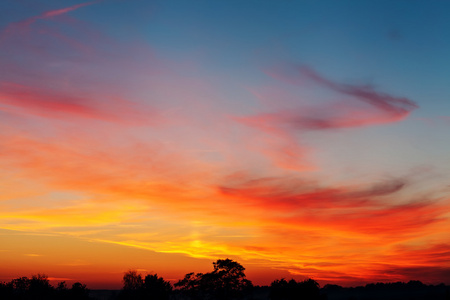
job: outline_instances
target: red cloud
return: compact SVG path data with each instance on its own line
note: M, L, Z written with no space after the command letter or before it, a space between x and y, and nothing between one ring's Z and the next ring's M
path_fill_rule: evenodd
M330 228L379 236L388 236L413 234L432 224L442 221L441 217L449 206L435 200L411 201L404 204L390 204L389 200L399 191L405 188L406 181L402 180L396 180L371 187L321 187L316 183L303 181L291 178L260 178L241 182L226 184L219 187L221 193L246 205L253 208L258 208L271 213L266 216L268 220L281 224L290 224L296 226L310 226L314 228Z

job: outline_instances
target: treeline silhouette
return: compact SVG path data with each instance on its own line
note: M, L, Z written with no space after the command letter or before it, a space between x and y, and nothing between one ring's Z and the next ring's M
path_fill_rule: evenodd
M426 285L419 281L402 282L380 283L371 283L364 286L350 287L345 288L338 285L327 284L320 290L326 295L328 300L370 300L374 299L393 300L442 300L450 300L450 287L442 283L438 285Z
M84 284L77 282L73 284L69 289L65 282L66 281L59 282L56 287L50 285L48 277L45 275L37 274L39 275L34 275L30 278L26 277L22 277L14 279L7 283L1 282L0 285L0 299L5 300L13 299L22 300L61 300L65 299L70 300L78 300L91 299L89 296L89 291Z
M387 283L373 283L363 286L346 288L341 286L328 284L321 288L318 282L312 279L307 279L302 281L279 279L272 282L270 286L254 286L250 280L246 279L245 268L237 262L229 259L220 259L213 263L213 271L206 273L187 273L184 278L173 284L154 273L144 276L133 270L126 272L123 277L123 288L119 291L89 291L84 284L77 282L69 288L64 281L58 283L56 287L50 285L48 277L44 275L35 275L30 278L24 277L14 279L6 283L0 283L0 299L13 300L46 299L50 300L64 299L73 300L77 299L132 300L261 300L373 300L377 299L388 300L450 300L450 287L444 284L434 285L426 285L419 281Z

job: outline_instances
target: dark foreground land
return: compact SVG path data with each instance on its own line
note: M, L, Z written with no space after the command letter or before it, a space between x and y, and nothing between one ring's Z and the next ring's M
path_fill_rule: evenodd
M416 281L412 281L408 283L385 283L369 284L365 286L346 288L336 285L327 285L318 289L316 293L311 294L307 292L302 293L298 291L286 290L280 294L274 294L273 286L255 286L245 294L227 297L220 295L207 294L201 291L196 295L187 293L180 290L172 290L169 294L157 296L138 294L140 293L128 293L123 290L94 290L82 289L83 285L79 286L77 291L70 293L70 289L62 290L58 290L54 288L50 290L24 291L6 292L4 283L0 291L0 300L32 300L36 299L49 300L55 299L90 300L120 300L124 299L175 300L239 300L331 300L438 300L450 300L450 286L442 284L438 285L426 285Z
M419 281L368 284L364 286L346 288L336 285L327 285L320 287L318 282L312 279L300 281L280 279L272 282L270 286L253 286L252 282L246 278L243 265L229 259L219 260L213 263L214 268L212 272L204 273L189 273L173 285L156 274L147 274L145 277L135 271L126 272L123 277L123 288L119 290L88 290L84 284L77 282L69 286L63 281L54 286L51 285L46 275L35 275L30 278L22 277L14 279L9 282L0 282L0 300L284 300L450 300L450 286L444 284L434 285L426 285Z
M331 300L419 300L450 300L450 286L442 284L437 286L423 285L417 286L417 282L409 283L369 284L364 286L345 288L335 285L327 285L320 289L319 298L314 298L297 295L286 295L282 298L271 298L270 291L270 286L254 287L251 294L236 299L255 300L270 300L274 299L287 300L306 300L310 299ZM107 300L122 299L120 296L121 290L92 290L89 294L92 300ZM169 300L202 299L200 298L191 298L175 291L170 296ZM149 299L159 299L157 298L146 298Z

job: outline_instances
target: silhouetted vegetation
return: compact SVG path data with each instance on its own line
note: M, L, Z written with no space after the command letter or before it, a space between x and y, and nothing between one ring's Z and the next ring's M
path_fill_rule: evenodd
M244 272L245 268L239 263L229 259L220 259L213 263L214 268L212 272L206 273L189 273L181 280L174 284L175 287L181 291L183 295L191 299L240 299L251 293L252 285L251 281L247 280Z
M375 299L390 300L399 300L403 299L408 300L450 300L450 287L443 284L435 285L426 285L419 281L410 281L407 283L402 282L388 283L371 283L364 286L350 287L346 288L336 285L326 285L322 288L322 292L327 295L328 300L371 300Z
M150 274L143 279L141 274L138 274L137 271L131 270L123 275L123 289L119 295L119 299L144 299L165 300L169 300L172 289L172 285L161 277L158 277L157 274L152 275Z
M37 275L33 275L32 278L24 277L17 278L5 283L0 283L0 299L9 300L9 299L16 300L53 300L66 299L70 300L81 299L79 300L87 299L91 299L89 296L89 291L86 286L78 282L74 283L70 289L67 286L65 282L58 283L56 289L50 284L47 276L39 274Z
M156 274L149 274L144 277L133 270L126 272L123 277L123 287L120 292L98 290L91 294L101 299L114 300L134 299L161 300L258 300L377 300L450 300L450 287L444 284L434 285L426 285L419 281L387 283L374 283L356 287L344 287L328 284L321 289L318 282L312 279L308 279L301 281L281 279L274 280L270 286L253 286L250 280L246 279L245 268L237 262L229 259L220 259L213 263L213 271L208 273L187 273L185 277L174 284L175 290L170 283ZM90 292L83 283L75 282L70 289L64 281L57 283L56 287L51 286L47 276L39 274L31 277L20 277L7 282L0 283L0 300L67 300L79 300L96 299L89 296Z
M319 283L311 279L308 279L300 282L296 282L293 278L289 282L284 279L280 280L276 280L271 283L269 296L271 300L292 300L296 299L313 300L317 300L321 299Z

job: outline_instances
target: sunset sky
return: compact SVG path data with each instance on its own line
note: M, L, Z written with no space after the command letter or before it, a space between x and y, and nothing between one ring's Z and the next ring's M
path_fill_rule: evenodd
M123 273L132 268L144 274L155 273L173 282L190 272L208 272L217 258L231 258L241 263L253 284L268 284L278 278L312 279L349 286L373 282L421 280L426 283L450 282L450 1L262 1L258 0L196 1L64 1L2 0L0 10L0 282L44 272L54 281L80 281L92 288L120 288Z

